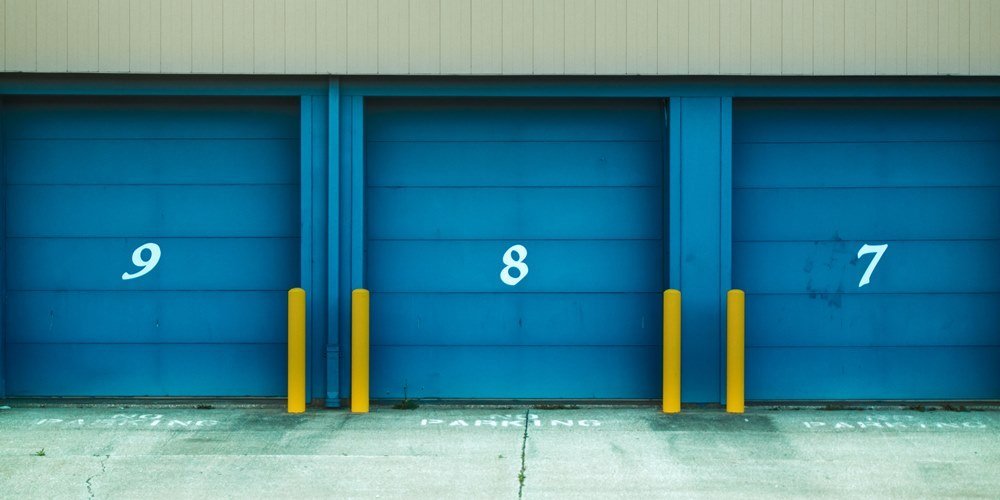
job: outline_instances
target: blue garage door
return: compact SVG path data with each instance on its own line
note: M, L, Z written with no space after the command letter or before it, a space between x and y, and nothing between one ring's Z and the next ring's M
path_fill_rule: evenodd
M372 292L372 395L376 398L420 397L459 398L653 398L660 392L661 295L664 283L664 109L659 101L388 101L374 101L367 109L367 282Z
M298 120L295 102L276 100L145 98L33 98L8 101L4 104L6 306L5 311L6 390L8 395L110 396L283 395L285 390L285 291L298 283Z
M734 117L734 285L747 291L747 398L754 399L974 399L1000 398L1000 104L993 102L873 101L824 101L748 102L737 105Z

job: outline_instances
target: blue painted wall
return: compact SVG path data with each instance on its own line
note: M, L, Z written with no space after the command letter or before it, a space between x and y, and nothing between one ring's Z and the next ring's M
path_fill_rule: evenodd
M372 396L378 398L572 398L649 399L659 394L661 315L659 297L665 285L664 211L665 127L662 102L654 100L385 100L370 100L365 107L365 284L372 292ZM513 286L500 280L505 250L517 244L527 247L527 275Z
M6 392L15 396L182 396L186 395L273 396L284 394L284 294L299 278L298 110L293 100L108 97L96 98L49 97L10 99L5 103L4 125L6 228ZM149 274L128 281L121 273L138 271L131 258L136 248L150 241L159 245L163 257Z
M995 102L903 100L863 101L744 101L736 107L734 137L734 284L747 290L747 397L751 399L987 399L1000 397L1000 165L1000 105ZM875 255L857 256L863 244L888 246L865 286L860 284Z
M955 105L956 99L1000 97L997 79L789 78L349 78L75 77L0 76L4 137L9 137L10 105L28 93L57 113L64 95L131 97L140 101L174 95L188 102L227 102L240 95L252 102L282 97L283 132L277 138L252 132L267 116L250 116L224 126L224 132L256 138L229 152L240 172L212 168L220 159L209 142L188 140L220 130L192 128L173 137L183 149L158 140L138 150L103 148L99 137L38 151L5 148L6 167L29 159L72 181L48 187L42 170L23 169L6 172L4 234L79 240L85 252L124 254L125 264L136 244L127 233L158 216L166 234L235 239L255 227L284 232L283 217L297 219L290 248L217 246L218 259L243 250L285 263L292 282L309 291L309 394L335 406L349 394L349 290L388 279L368 267L374 253L394 264L384 269L409 280L427 280L428 270L407 267L396 243L369 245L368 239L426 239L471 230L459 220L441 218L434 227L407 223L390 215L401 210L421 220L455 203L469 208L467 216L494 222L474 227L465 250L476 254L475 240L502 238L480 228L504 225L504 218L478 208L479 198L434 196L428 205L416 197L366 189L366 165L415 166L367 172L378 183L449 192L478 178L483 184L528 176L538 185L517 185L520 205L544 210L547 189L574 170L553 167L579 164L581 176L600 174L583 160L598 152L591 143L555 152L533 142L517 156L491 151L507 170L463 171L455 160L479 151L468 143L455 143L451 154L440 155L432 140L370 149L365 107L402 98L671 99L661 122L670 124L661 158L669 159L661 224L666 226L660 277L684 292L684 401L722 402L724 293L733 284L748 287L749 398L995 397L998 360L994 276L997 207L995 105ZM222 314L237 303L202 309L189 305L187 291L162 291L155 307L145 299L119 302L131 315L110 318L100 309L118 284L98 283L100 265L72 277L67 268L87 264L72 255L67 262L30 272L5 266L6 327L0 345L0 394L11 395L12 351L27 336L49 334L37 318L55 309L17 296L25 282L94 289L74 315L84 323L104 322L117 332L134 332L134 344L108 344L109 356L135 357L118 368L141 371L157 364L211 365L242 375L249 364L217 353L157 356L112 351L147 345L158 333L128 318L163 314L186 319L158 327L185 341L204 339L191 331L203 326L225 344L233 340L221 323L249 330L284 311L284 294L264 300L242 315ZM829 306L838 287L853 283L777 257L773 247L817 262L808 243L865 240L870 232L891 232L909 252L900 257L893 243L869 284L891 289L843 295L840 309ZM584 237L588 221L618 221L619 237L649 236L649 223L627 215L629 203L655 205L649 195L618 199L609 192L590 200L562 194L567 211L554 213L550 227L530 220L518 228L533 237L556 228ZM501 345L509 332L499 324L509 316L544 314L546 295L562 286L592 286L597 280L566 281L539 289L531 301L515 297L482 314L466 313L472 306L457 301L455 319L438 317L426 327L450 333L476 327L483 340ZM226 279L249 286L263 270L235 277L191 256L203 275L159 282L168 287L216 287ZM609 185L641 186L644 172L626 169L650 151L623 147L616 175L601 180ZM391 298L374 302L375 314L422 315L438 303ZM8 258L61 260L65 255L28 241L0 247ZM431 370L442 362L473 371L474 352L455 358L425 353L398 359ZM129 211L73 211L59 207L100 196L128 201ZM844 218L860 209L820 210L815 207L841 205L846 192L854 203L886 214L880 219ZM236 385L170 379L198 393L225 393ZM104 130L86 125L86 113L68 113L60 126L65 130ZM585 336L608 330L617 315L578 324ZM836 260L825 254L831 268L860 271L870 257ZM632 316L657 305L624 299L612 307ZM284 391L283 362L266 380L246 381ZM526 356L542 377L559 378L559 366ZM141 178L119 166L124 158L140 157L147 169ZM176 217L185 202L200 204L209 214L198 218ZM438 285L470 288L478 282L472 275L449 277ZM401 345L414 344L413 331L392 329L385 337ZM944 373L938 384L912 376L917 365ZM296 185L283 195L228 179L251 183ZM155 133L172 127L169 121L134 127L134 133ZM258 167L290 153L290 168L277 170ZM167 186L203 178L178 199ZM95 158L89 169L64 169L73 158ZM190 116L209 124L217 113L208 105ZM592 244L590 253L576 252L579 265L606 253ZM637 355L642 366L659 362L656 348ZM51 329L56 343L74 339L72 329ZM88 239L122 239L114 250L84 241ZM909 273L901 269L928 268L928 262L947 262L932 273ZM120 218L122 231L92 221L101 217ZM148 197L116 183L147 183ZM851 352L822 360L797 353ZM548 331L552 343L570 342L574 336ZM830 105L833 99L855 98L855 108ZM534 251L528 261L563 264ZM609 356L600 363L621 364L638 358ZM85 359L76 354L57 360L68 367ZM980 383L957 379L968 367ZM600 388L606 378L573 382ZM893 194L889 198L865 193L874 187ZM503 200L484 186L482 199ZM172 209L157 213L157 195ZM820 289L815 298L795 290ZM268 204L285 206L283 210L261 211ZM916 105L898 98L929 98ZM482 390L472 381L460 390ZM575 386L553 384L554 393ZM10 324L28 325L19 335ZM273 339L282 341L283 323ZM422 135L434 129L416 125ZM581 300L581 309L598 308Z
M724 189L730 172L730 159L722 145L729 141L732 101L728 98L685 97L671 100L671 171L677 182L672 190L671 235L671 252L675 260L672 268L677 270L672 277L670 286L682 292L682 402L717 402L721 399L724 368L722 357L724 313L723 298L729 287L728 262L724 262L731 239L724 229L729 215L724 209L728 202L728 192Z

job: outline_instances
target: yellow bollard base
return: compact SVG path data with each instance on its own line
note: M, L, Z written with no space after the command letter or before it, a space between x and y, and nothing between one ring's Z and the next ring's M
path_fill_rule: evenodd
M352 290L351 347L351 388L350 407L352 413L369 413L370 380L370 291L363 289Z
M288 334L287 357L287 413L304 413L306 408L306 292L301 288L294 288L288 291Z
M663 292L663 363L662 386L662 411L666 414L675 414L681 412L681 293L673 288Z

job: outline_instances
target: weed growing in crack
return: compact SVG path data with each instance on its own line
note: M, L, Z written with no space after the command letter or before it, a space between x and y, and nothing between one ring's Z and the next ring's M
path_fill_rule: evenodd
M537 410L576 410L580 408L578 405L568 404L544 404L540 405L535 405L533 408Z
M34 456L37 456L42 457L46 456L46 453L44 448L41 449L33 453Z
M403 389L404 395L403 400L399 403L393 406L394 409L403 410L413 410L418 408L420 406L414 401L409 399L407 395L408 386L404 385Z
M521 462L521 467L518 476L519 487L518 492L518 497L519 499L523 498L523 492L525 484L526 474L526 445L528 437L528 434L530 410L525 412L524 431L522 439Z

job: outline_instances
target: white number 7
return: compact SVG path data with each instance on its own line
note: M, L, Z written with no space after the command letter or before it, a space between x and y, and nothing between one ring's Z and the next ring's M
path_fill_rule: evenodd
M870 283L870 278L874 270L888 247L888 244L874 245L864 244L859 250L857 256L859 259L864 255L874 253L875 255L869 264L857 287L862 287Z

